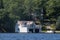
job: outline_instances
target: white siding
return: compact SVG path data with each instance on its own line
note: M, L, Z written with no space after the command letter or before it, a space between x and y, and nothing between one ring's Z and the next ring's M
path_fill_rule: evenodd
M20 28L19 28L21 33L27 33L27 27L22 27Z

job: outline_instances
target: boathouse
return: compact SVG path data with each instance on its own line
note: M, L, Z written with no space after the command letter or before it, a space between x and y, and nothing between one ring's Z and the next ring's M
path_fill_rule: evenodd
M41 32L42 28L41 30L42 26L40 24L36 23L33 21L18 21L16 24L15 28L15 32L22 33L37 33Z

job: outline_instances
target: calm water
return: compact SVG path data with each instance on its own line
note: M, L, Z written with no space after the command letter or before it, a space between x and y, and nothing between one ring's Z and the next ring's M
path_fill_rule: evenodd
M60 40L60 34L29 34L31 33L28 34L24 33L26 34L20 33L0 33L0 40Z

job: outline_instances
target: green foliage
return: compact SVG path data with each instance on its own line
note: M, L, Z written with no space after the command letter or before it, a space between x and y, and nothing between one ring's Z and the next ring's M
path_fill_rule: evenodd
M58 16L60 16L59 14L60 14L60 0L0 0L0 27L4 27L5 25L7 25L6 23L9 23L8 28L10 28L11 27L12 28L12 27L14 28L13 25L16 23L17 20L31 20L29 19L30 16L32 17L31 14L33 13L33 14L35 14L35 15L33 15L33 16L37 15L38 17L41 18L41 11L43 9L44 10L43 13L44 13L45 10L45 13L44 16L46 18L48 17L50 20L56 20L58 18ZM8 20L5 20L5 19L8 19ZM2 24L3 26L1 26ZM36 14L35 13L36 13ZM6 16L7 15L7 16ZM39 20L40 20L40 19ZM58 23L59 24L59 23Z
M56 23L56 30L60 30L60 16L59 16Z

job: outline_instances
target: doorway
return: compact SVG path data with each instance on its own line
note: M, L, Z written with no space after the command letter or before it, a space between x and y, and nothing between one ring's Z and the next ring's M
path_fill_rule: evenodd
M29 33L33 33L33 29L29 29Z
M35 29L35 33L39 33L39 29Z

